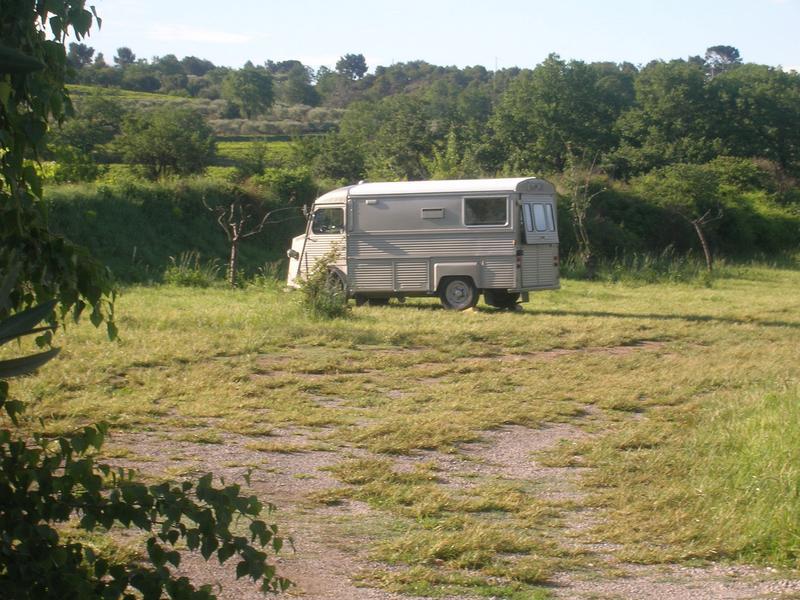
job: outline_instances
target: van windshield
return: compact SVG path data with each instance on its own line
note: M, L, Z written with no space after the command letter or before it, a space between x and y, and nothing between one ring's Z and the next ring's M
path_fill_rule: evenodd
M312 219L312 232L315 234L339 234L343 232L344 228L344 212L343 208L335 207L337 208L321 208L314 211Z

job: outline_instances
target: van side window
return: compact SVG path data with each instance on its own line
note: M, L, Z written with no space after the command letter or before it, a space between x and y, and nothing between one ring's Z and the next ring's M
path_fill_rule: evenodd
M555 225L552 205L539 203L529 204L525 203L523 215L527 231L547 232L545 231L555 231Z
M344 212L343 208L320 208L315 211L313 215L312 226L312 232L315 234L339 234L343 232L344 228Z
M464 224L468 226L505 225L508 223L507 205L507 197L472 197L470 198L464 198Z

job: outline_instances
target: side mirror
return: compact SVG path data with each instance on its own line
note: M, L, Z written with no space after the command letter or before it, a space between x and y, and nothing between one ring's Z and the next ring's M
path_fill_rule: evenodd
M293 259L299 259L300 255L297 251L293 249L289 249L286 253L288 258Z

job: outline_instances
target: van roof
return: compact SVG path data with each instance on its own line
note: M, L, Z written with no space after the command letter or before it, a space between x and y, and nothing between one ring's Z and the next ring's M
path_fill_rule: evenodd
M375 182L361 183L351 186L336 189L322 196L316 200L316 204L323 204L344 203L347 197L357 197L370 196L457 193L471 194L476 193L509 193L518 192L543 193L554 193L553 185L542 179L532 177L521 178L411 181L407 182Z

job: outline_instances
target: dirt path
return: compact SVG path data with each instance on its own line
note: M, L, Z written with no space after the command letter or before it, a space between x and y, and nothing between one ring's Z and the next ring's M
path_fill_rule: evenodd
M114 434L111 446L123 447L149 460L135 465L145 473L157 475L176 471L212 471L230 481L242 481L246 470L251 469L252 492L281 508L272 518L279 524L283 535L294 537L294 551L288 550L276 561L280 573L298 584L290 593L311 600L397 600L407 596L359 586L352 576L372 566L367 557L367 541L342 533L341 522L379 517L363 503L349 501L329 508L306 503L307 495L334 486L336 482L324 468L340 461L344 454L363 455L363 451L345 449L338 452L315 451L294 453L260 452L247 447L259 438L228 434L221 444L195 443L182 431L178 442L173 432ZM715 565L703 569L672 565L645 567L621 563L614 558L615 546L593 538L590 530L598 515L584 509L568 516L563 533L563 545L588 553L588 569L558 573L551 579L550 591L555 598L662 598L666 599L767 598L800 597L800 580L779 579L773 570ZM536 462L535 455L563 442L579 441L590 434L572 424L552 424L536 430L514 425L485 433L481 442L463 445L459 454L424 452L396 459L400 469L422 462L436 462L446 485L464 485L464 476L493 477L535 484L539 499L580 502L582 496L578 482L585 468L551 468ZM231 570L191 555L186 557L181 572L197 582L214 584L222 600L249 600L263 597L251 583L233 578ZM308 430L276 432L289 446L308 442ZM119 458L115 463L130 465L130 461Z

